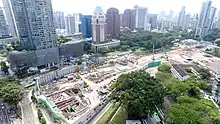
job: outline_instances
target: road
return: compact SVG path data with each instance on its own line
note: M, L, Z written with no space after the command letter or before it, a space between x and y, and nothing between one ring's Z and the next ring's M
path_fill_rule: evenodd
M111 106L113 104L109 103L107 105L93 117L88 124L95 124L104 114Z
M0 124L10 124L10 121L9 116L7 112L7 108L4 104L3 106L1 105L0 110ZM0 104L3 104L2 103L1 101Z
M24 94L24 97L22 101L21 102L22 119L22 124L35 124L35 120L34 117L35 117L32 110L31 104L28 97L28 93L27 90Z

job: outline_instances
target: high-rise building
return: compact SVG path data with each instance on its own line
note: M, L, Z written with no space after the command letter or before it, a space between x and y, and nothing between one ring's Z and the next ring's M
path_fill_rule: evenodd
M80 13L76 13L72 14L75 16L75 33L78 33L83 32L81 31L82 27L81 24L82 26L82 14Z
M120 18L120 28L123 27L123 14L119 14Z
M220 29L220 11L218 11L217 17L216 22L217 20L216 24L216 28Z
M148 14L148 20L151 25L151 30L158 28L157 27L157 14Z
M110 36L118 36L120 32L120 17L118 9L114 8L109 8L107 11L106 15L107 21L107 35Z
M102 42L105 42L106 41L107 31L107 20L103 11L101 8L102 7L96 7L95 12L94 10L94 15L92 17L92 34L93 42L94 44L98 44Z
M64 12L58 11L57 11L53 13L55 28L58 29L65 29L65 25Z
M184 21L182 29L184 30L188 30L190 26L191 19L191 15L190 14L186 14L184 18Z
M177 25L179 28L183 29L184 28L183 25L184 27L185 14L185 7L183 6L179 14Z
M136 28L141 28L145 30L146 30L146 28L148 23L147 23L148 9L144 7L140 7L136 6L135 8L136 14Z
M6 23L6 22L3 10L4 9L0 8L0 38L8 37L9 36L8 27Z
M92 16L90 15L83 15L82 18L82 34L84 38L88 38L92 37L92 29L91 25L92 21L91 20Z
M67 15L65 18L65 22L68 35L75 34L76 33L75 30L75 16L73 15Z
M16 29L16 25L15 20L13 16L13 12L12 7L10 1L11 0L2 0L5 13L6 20L8 27L9 34L14 37L17 37L18 35L18 31Z
M123 14L123 20L122 18L123 22L122 26L125 28L126 27L130 29L130 30L134 30L135 28L135 24L136 18L135 14L136 16L135 10L130 9L126 9Z
M211 7L209 16L208 20L208 24L209 30L212 29L213 29L213 24L216 13L216 8L215 7Z
M20 40L23 48L27 50L38 50L42 49L51 48L55 46L57 46L56 40L56 36L54 24L52 7L51 2L51 0L10 0L11 2L15 20L16 20L16 27L18 31Z
M203 2L200 13L199 17L199 21L197 27L195 35L197 36L197 35L201 37L202 37L208 33L210 27L208 26L210 26L209 23L210 25L209 21L210 17L210 13L212 1L206 1L204 2Z

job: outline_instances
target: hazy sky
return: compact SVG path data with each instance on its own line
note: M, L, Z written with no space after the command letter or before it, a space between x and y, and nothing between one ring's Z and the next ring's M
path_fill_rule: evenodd
M138 5L142 7L147 7L150 14L151 13L158 13L164 10L168 13L171 9L175 12L179 12L182 6L186 6L186 9L187 13L192 13L190 14L199 13L200 11L201 5L204 0L51 0L52 2L54 12L55 11L61 11L65 12L65 14L73 13L92 14L96 6L101 6L104 12L106 12L108 8L113 7L114 7L118 8L120 13L123 13L124 10L128 8L132 8L136 5ZM217 7L215 8L220 9L220 0L211 0L213 1L212 6ZM0 6L2 6L1 0L0 1Z
M172 10L175 12L179 12L181 8L181 6L186 6L186 9L187 13L199 13L202 3L205 0L52 0L53 7L54 11L63 11L66 13L75 13L92 14L96 6L101 6L104 12L106 12L107 9L111 7L115 7L118 8L120 13L123 13L124 10L128 8L132 8L135 6L133 5L138 5L142 7L147 7L149 11L149 13L158 13L164 10L167 12L170 10ZM213 1L212 5L219 9L220 9L220 0L211 0Z

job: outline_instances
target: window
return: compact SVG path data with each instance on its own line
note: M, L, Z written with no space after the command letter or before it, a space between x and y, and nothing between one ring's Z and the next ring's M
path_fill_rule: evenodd
M97 25L99 21L98 20L97 18L96 21Z

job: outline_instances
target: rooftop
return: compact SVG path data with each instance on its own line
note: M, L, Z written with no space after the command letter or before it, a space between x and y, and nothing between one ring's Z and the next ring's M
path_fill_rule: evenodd
M184 77L188 75L186 71L181 68L178 64L172 64L173 68L180 74L180 76Z

